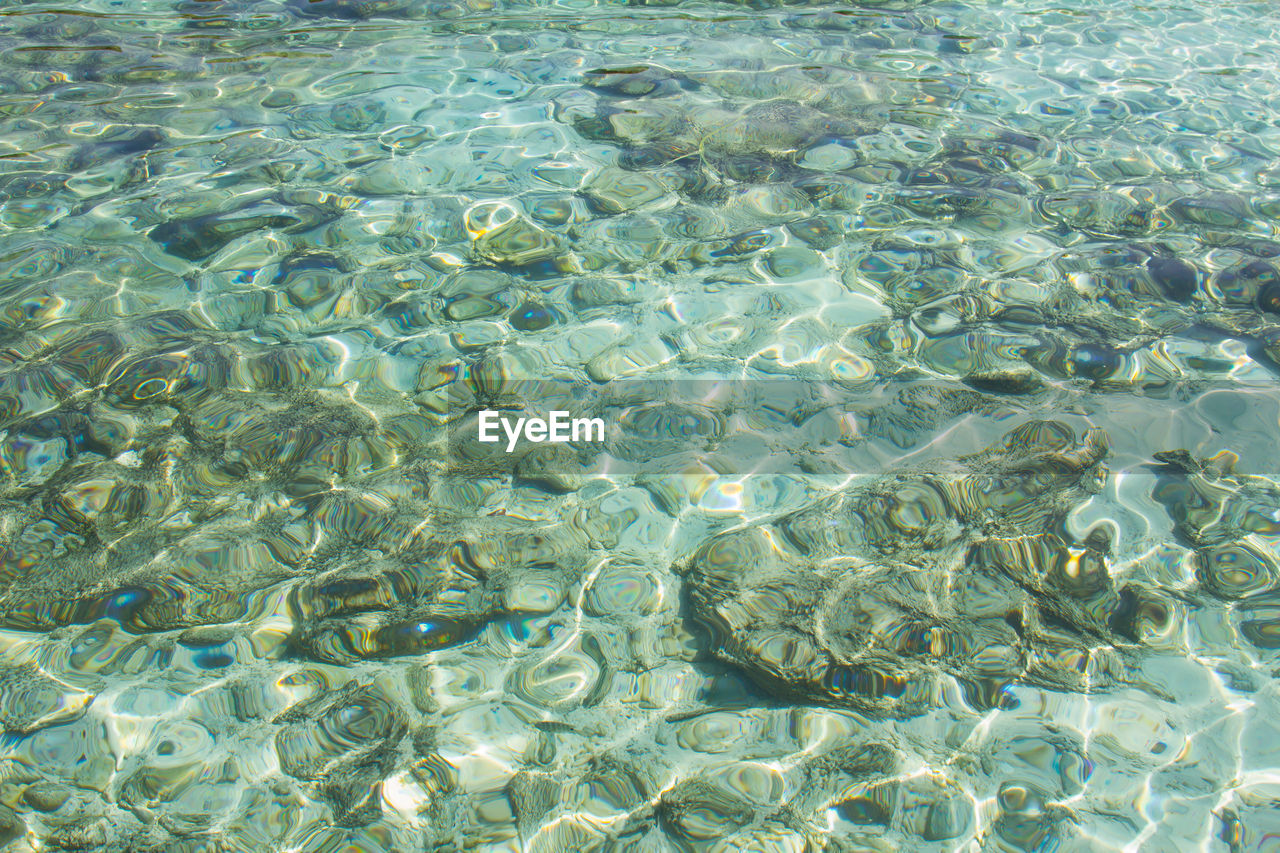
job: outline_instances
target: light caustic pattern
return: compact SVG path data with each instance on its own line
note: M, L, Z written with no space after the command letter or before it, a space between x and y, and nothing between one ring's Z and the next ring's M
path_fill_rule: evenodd
M1280 484L1280 121L1280 15L1271 3L1093 2L466 0L91 0L0 4L0 844L6 850L1241 851L1267 849L1280 832ZM615 415L604 451L523 445L497 466L450 441L479 409L577 409L594 402Z

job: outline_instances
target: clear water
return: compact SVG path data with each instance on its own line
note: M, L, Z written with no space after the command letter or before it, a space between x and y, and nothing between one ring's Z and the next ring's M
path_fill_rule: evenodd
M0 844L7 850L1251 851L1276 849L1279 813L1280 459L1280 14L1271 3L885 2L791 4L358 0L86 3L0 2ZM545 413L558 406L608 421L606 445L525 445L509 457L470 441L479 408Z

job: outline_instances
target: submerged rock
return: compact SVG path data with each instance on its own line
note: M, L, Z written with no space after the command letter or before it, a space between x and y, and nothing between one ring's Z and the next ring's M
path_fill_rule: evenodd
M284 725L275 737L275 746L282 771L298 779L315 783L318 793L332 806L334 823L340 826L360 826L369 824L381 815L381 786L396 760L396 748L408 731L408 720L402 708L377 685L360 685L353 681L340 689L325 692L286 711L277 721Z
M650 162L658 164L668 163L691 154L741 170L740 158L752 155L779 158L832 139L852 138L872 132L883 123L875 116L830 112L787 98L750 102L738 109L699 103L691 105L671 99L600 102L593 113L578 105L562 107L558 112L584 136L625 145L631 149L626 165L634 167Z
M509 221L480 235L473 244L473 250L479 258L498 265L520 267L555 258L564 253L562 240L555 234L534 224L523 217L515 217Z
M553 310L542 304L530 301L517 306L508 319L514 329L526 332L535 332L549 327L557 322L557 315Z
M977 708L1006 704L1005 686L1023 681L1061 690L1091 690L1112 680L1121 653L1104 648L1120 641L1109 624L1124 602L1110 578L1104 553L1070 545L1051 532L1070 509L1097 488L1107 445L1105 435L1095 429L1077 440L1069 429L1055 422L1031 422L1011 432L998 445L938 470L923 470L842 492L798 512L721 534L699 549L686 568L691 614L709 631L712 651L778 695L890 714L916 714L935 702L942 676L955 677ZM1087 676L1065 661L1078 657Z
M1196 292L1198 285L1198 272L1194 266L1180 259L1171 257L1153 256L1147 262L1146 266L1152 277L1166 295L1178 302L1188 302Z
M1201 589L1216 599L1240 603L1229 612L1241 635L1256 648L1280 650L1280 603L1276 594L1280 587L1280 557L1273 542L1280 531L1280 485L1266 478L1236 473L1237 456L1226 451L1207 459L1196 459L1184 450L1155 453L1163 467L1158 470L1153 497L1167 508L1178 534L1195 547L1196 578Z
M584 75L586 84L594 90L621 97L660 96L674 94L682 89L691 88L695 85L687 78L659 66L644 65L599 68L588 71Z
M1280 283L1273 282L1268 284L1259 291L1257 303L1260 310L1267 313L1280 315Z
M1280 521L1276 517L1280 502L1280 485L1261 477L1238 474L1234 470L1239 457L1227 450L1207 459L1196 459L1184 450L1158 452L1153 456L1164 466L1159 471L1153 496L1167 508L1180 535L1196 546L1215 545L1236 540L1251 534L1272 535L1280 532Z
M0 804L0 845L8 845L10 841L25 836L27 828L25 822L8 806Z
M335 218L334 214L309 205L296 205L259 203L230 211L167 221L156 226L148 232L149 238L162 246L167 253L191 261L199 261L210 257L238 238L262 229L273 228L291 232L305 230Z
M604 169L583 190L594 207L606 214L618 214L637 208L662 198L668 190L658 180L642 173L637 173L619 169Z
M59 193L65 190L69 175L59 173L37 172L14 172L0 177L0 202L15 200L19 201L24 200L45 198Z
M44 673L34 666L0 664L0 727L9 734L29 734L45 727L71 722L84 714L93 698L91 694L68 685Z
M72 795L71 788L55 782L43 781L32 785L23 792L23 801L39 812L51 812L56 811L62 807Z
M411 20L420 19L430 16L432 5L416 0L288 0L287 6L297 13L306 17L317 17L351 21L360 21L376 18L407 19Z
M69 170L78 172L93 168L116 160L147 153L164 144L167 140L166 134L159 128L145 127L127 132L110 134L76 149L69 162Z

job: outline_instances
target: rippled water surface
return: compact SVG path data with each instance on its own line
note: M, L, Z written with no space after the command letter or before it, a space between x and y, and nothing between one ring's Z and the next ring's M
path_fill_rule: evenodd
M0 847L6 850L203 851L1250 851L1278 849L1280 800L1280 14L1273 3L992 0L775 3L471 0L0 1ZM606 443L522 444L511 454L474 442L478 411L586 413L608 424Z

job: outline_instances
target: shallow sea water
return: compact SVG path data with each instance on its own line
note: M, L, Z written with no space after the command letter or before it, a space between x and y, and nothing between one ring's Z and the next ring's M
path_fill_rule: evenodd
M0 2L0 848L9 851L712 851L1258 851L1280 847L1280 13L1272 3L1182 2L521 2L517 0L87 0L81 3ZM472 441L479 409L597 415L609 425L605 444L523 444L510 456Z

